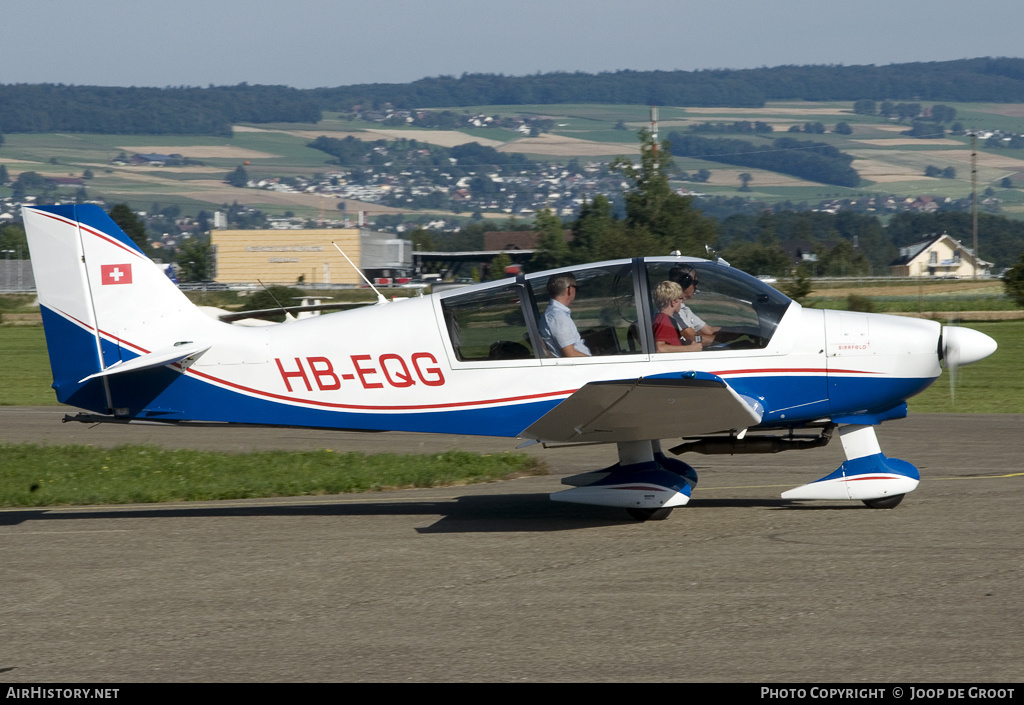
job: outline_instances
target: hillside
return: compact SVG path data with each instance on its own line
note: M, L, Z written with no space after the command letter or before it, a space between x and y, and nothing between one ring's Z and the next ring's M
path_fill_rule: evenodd
M56 186L50 197L72 198L83 187L90 198L129 202L139 210L175 205L188 214L236 202L280 214L289 211L309 217L336 214L341 200L350 212L390 213L423 210L422 205L391 205L319 189L310 181L329 173L341 174L341 180L351 180L351 170L330 164L331 156L310 146L320 136L338 139L349 137L382 144L401 139L448 147L475 141L505 154L521 154L545 167L549 182L575 158L580 166L605 163L615 156L636 154L636 130L649 126L648 109L642 106L572 105L466 106L459 115L540 115L551 121L550 131L531 137L503 128L470 127L440 130L392 126L331 113L318 123L235 124L230 137L57 134L7 134L0 150L0 160L12 182L24 171L55 179L82 179L80 183ZM770 151L773 140L791 137L826 144L854 158L850 164L861 179L856 187L830 186L763 169L723 164L696 156L677 157L678 187L713 197L738 197L760 203L817 203L891 195L894 209L912 201L921 209L937 199L965 199L970 193L971 150L969 137L947 133L933 140L902 136L911 126L878 116L853 113L853 102L777 102L757 108L661 107L661 134L684 133L693 125L749 120L770 124L772 133L741 137ZM978 151L978 183L984 209L1024 218L1024 149L990 148L983 140ZM956 117L968 130L1020 130L1024 105L955 103ZM489 208L458 205L454 185L427 210L435 214L470 213L475 210L500 218L522 211L527 219L538 204ZM406 164L394 163L387 169L368 164L359 178L378 187L412 187ZM176 167L114 163L121 156L150 153L177 154L190 161ZM235 188L223 183L228 173L243 163L251 182L267 182L263 188ZM825 133L809 135L787 132L810 123L822 123ZM595 180L592 187L614 196L615 187ZM850 127L849 135L834 132L841 121ZM508 188L490 179L484 187ZM12 195L11 187L0 187L0 196ZM925 176L930 166L942 175ZM744 191L741 173L750 176ZM692 180L703 169L704 181ZM488 172L485 164L471 171ZM545 186L545 200L553 190Z
M75 132L113 134L161 134L230 135L231 124L291 121L318 121L324 111L356 111L357 106L411 110L462 106L588 103L758 108L773 100L834 101L879 100L941 102L1024 102L1024 58L978 58L955 61L858 66L788 66L742 70L668 71L619 71L595 74L579 73L552 73L517 77L485 74L431 77L405 84L373 84L302 90L279 86L251 86L244 83L234 86L139 88L51 85L0 85L0 130L6 133Z

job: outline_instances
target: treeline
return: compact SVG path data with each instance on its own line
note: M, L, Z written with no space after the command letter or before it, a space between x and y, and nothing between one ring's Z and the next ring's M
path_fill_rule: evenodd
M769 170L816 182L840 186L855 187L860 183L859 174L850 166L853 157L825 143L782 138L766 143L757 144L744 140L720 138L706 138L672 132L669 136L672 154L676 156L692 157L734 165Z
M720 220L717 225L719 253L734 266L758 274L787 275L791 269L794 256L799 252L819 255L818 276L890 275L889 265L899 256L899 249L945 232L968 248L972 247L972 218L969 213L942 211L930 214L905 212L894 215L885 226L877 216L843 211L837 213L784 211L773 213L733 215ZM979 251L983 260L994 262L996 270L1013 264L1024 250L1024 222L982 212L979 216Z
M707 122L691 125L687 127L687 131L698 133L743 134L755 134L769 133L773 132L772 124L761 121L750 122L750 121L743 120L730 123L722 122Z
M382 166L400 156L401 167L416 166L452 167L451 159L455 159L458 166L490 166L494 167L511 166L527 168L534 164L520 153L502 153L490 147L474 142L447 148L409 139L366 141L350 136L342 139L321 136L306 145L335 157L333 162L342 166L356 166L365 165Z
M897 64L882 66L789 66L741 70L667 71L621 71L596 74L576 73L556 73L517 77L477 74L427 78L407 84L369 84L314 90L327 110L347 110L356 105L378 107L388 102L397 108L592 102L599 103L653 105L760 107L768 100L915 100L969 102L1024 102L1024 58L980 58L956 61Z
M533 228L540 236L530 271L574 264L626 257L664 254L667 242L684 253L702 256L705 242L733 266L753 274L769 274L782 277L790 276L802 255L815 255L807 264L810 276L890 276L890 264L899 257L899 249L946 232L968 249L972 247L971 214L944 211L935 214L899 213L884 226L878 216L848 212L784 212L734 215L718 221L694 209L692 199L676 195L661 201L658 209L645 214L643 192L647 187L642 185L627 193L627 214L620 218L606 197L600 196L585 204L577 220L565 223L546 210L538 215ZM996 270L1015 264L1024 248L1024 222L990 214L979 214L979 229L982 235L979 247L982 259L993 262ZM571 230L573 237L568 243L564 237L565 228ZM482 246L475 241L466 250Z
M239 122L263 123L274 122L318 122L321 116L321 107L309 92L280 86L251 86L244 84L231 87L191 88L120 88L37 84L0 85L0 132L15 133L81 132L103 134L182 134L230 136L232 124Z
M832 100L992 102L1024 102L1024 58L980 58L956 61L896 64L885 66L792 66L739 70L669 71L621 71L602 73L553 73L518 77L489 74L431 77L404 84L371 84L301 90L280 86L239 85L230 87L124 88L55 85L0 85L0 132L90 132L112 134L193 134L228 135L233 122L318 122L323 110L348 111L358 105L368 110L389 106L398 109L463 106L580 103L692 106L760 107L768 100Z

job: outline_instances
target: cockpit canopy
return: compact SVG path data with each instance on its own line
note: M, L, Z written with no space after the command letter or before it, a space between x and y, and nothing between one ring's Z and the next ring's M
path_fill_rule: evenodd
M528 275L463 292L456 291L442 295L441 308L456 359L463 362L536 359L557 356L542 338L542 318L551 302L547 281L558 274L572 274L577 287L570 315L591 356L646 355L656 352L652 323L659 312L653 294L660 282L675 281L684 289L695 283L684 303L700 323L729 332L721 341L702 350L703 355L729 350L765 348L792 300L763 282L737 269L704 260L673 257L613 261L567 268Z

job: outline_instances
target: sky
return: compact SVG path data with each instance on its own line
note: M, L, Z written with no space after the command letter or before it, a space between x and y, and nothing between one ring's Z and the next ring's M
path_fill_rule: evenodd
M116 86L187 86L269 84L308 88L370 83L403 83L430 76L482 73L521 75L561 71L688 70L810 64L883 64L996 56L1024 57L1024 2L1017 0L579 0L3 0L0 29L0 83L51 83Z

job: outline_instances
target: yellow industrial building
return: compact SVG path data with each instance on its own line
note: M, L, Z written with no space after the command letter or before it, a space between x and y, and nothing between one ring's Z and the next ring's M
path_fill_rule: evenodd
M216 263L216 281L224 284L255 283L293 285L300 281L309 284L356 285L362 283L359 275L332 243L336 244L370 278L407 276L412 266L412 246L410 241L398 239L391 235L354 228L338 229L278 230L212 230L211 237Z

